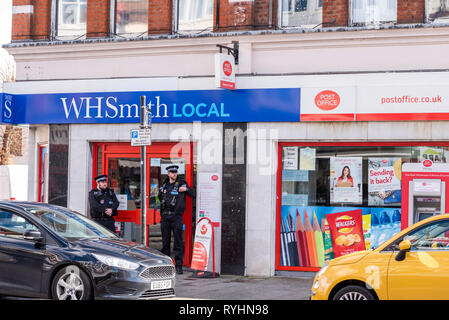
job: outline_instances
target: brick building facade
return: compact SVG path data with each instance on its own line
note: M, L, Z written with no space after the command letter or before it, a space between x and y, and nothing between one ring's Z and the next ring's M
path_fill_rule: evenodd
M279 29L279 1L270 0L237 1L221 0L214 0L213 32L245 31L265 29L271 30ZM53 0L14 0L13 5L16 9L13 15L13 21L12 42L52 40L51 35L52 22L51 13ZM87 5L87 27L86 38L99 38L112 36L111 25L111 0L88 0ZM169 35L175 33L173 10L174 0L166 1L148 0L148 34L153 34ZM352 25L349 20L350 0L322 0L322 27L347 27ZM397 24L424 24L426 20L426 0L397 0ZM24 11L19 8L26 8Z
M40 186L48 189L49 201L54 187L58 187L57 198L70 208L83 213L88 212L87 195L96 174L105 173L115 154L127 155L120 163L131 167L138 151L129 151L130 130L136 127L136 122L115 121L91 116L109 104L108 115L119 114L119 108L137 106L138 100L119 102L120 98L143 92L166 107L173 95L183 97L187 90L195 98L220 100L207 102L206 106L222 106L220 95L224 92L215 85L215 54L219 52L217 44L230 46L237 42L239 49L235 91L226 91L238 106L240 90L246 90L252 94L259 90L296 89L288 110L293 110L292 119L277 122L277 113L282 111L283 99L268 107L274 109L263 122L257 119L264 99L247 101L233 116L234 121L202 121L200 126L191 120L153 123L152 148L164 148L177 141L190 143L189 155L194 161L190 174L192 182L211 172L223 177L218 194L217 214L219 218L215 236L215 265L220 273L268 276L294 271L318 271L317 266L294 265L286 259L284 237L288 228L292 228L292 219L283 220L288 209L293 220L306 206L310 217L322 207L331 209L326 187L321 199L316 185L329 182L329 155L350 155L361 158L366 170L368 157L405 157L396 150L408 147L435 146L448 160L449 78L449 0L288 0L258 0L246 1L224 0L163 0L133 1L148 4L148 10L133 9L139 22L118 32L117 19L131 19L123 0L76 0L87 12L78 19L80 28L72 37L60 36L58 28L58 5L65 0L14 0L12 42L5 47L17 62L17 81L5 84L4 92L24 104L18 109L25 114L27 110L51 112L63 117L59 122L51 117L30 124L29 147L30 160L28 193L31 200L42 199ZM299 163L293 163L293 170L284 176L284 148L291 151L296 161L306 150L315 149L320 157L307 185L291 179L305 179ZM323 91L334 97L342 114L330 115L316 106ZM435 97L444 101L441 105L402 103L394 104L392 98L414 96L431 100ZM50 150L63 151L63 166L55 169ZM40 153L48 145L50 152L49 166L41 170ZM243 132L245 141L228 154L226 146L237 140L237 132ZM193 239L192 218L184 218L186 238ZM181 6L187 3L208 3L212 5L189 11ZM64 174L64 179L41 183L41 171L48 172L49 181ZM200 113L207 109L202 99L194 104ZM163 157L154 152L156 159L148 160L149 165L157 165ZM366 197L368 188L363 180L359 189ZM189 24L189 17L205 18L195 24ZM375 210L364 198L360 206ZM242 122L239 113L244 113L251 118ZM186 111L194 110L192 101L188 101ZM88 108L90 115L87 120L81 116ZM186 247L186 260L192 251ZM69 121L65 116L70 113L73 117ZM182 104L175 102L179 112Z

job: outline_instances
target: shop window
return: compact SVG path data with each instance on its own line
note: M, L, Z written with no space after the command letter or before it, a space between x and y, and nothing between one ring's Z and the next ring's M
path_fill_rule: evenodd
M148 0L117 0L115 10L115 34L125 37L136 37L141 36L147 34L148 30Z
M352 25L357 26L366 26L383 24L390 23L395 23L397 20L397 0L352 0L351 3L352 8L351 11L351 17Z
M322 0L283 0L281 10L281 27L290 27L313 28L321 25L322 21Z
M426 6L427 10L426 15L429 22L437 24L438 23L449 23L449 0L425 0L427 1L427 5Z
M187 32L192 31L199 32L208 30L212 30L213 26L214 4L214 0L178 0L178 31L183 31Z
M402 165L407 162L416 163L430 160L434 163L449 163L449 146L398 146L384 145L374 146L358 145L354 146L334 145L303 145L291 143L281 143L282 160L278 169L280 209L278 213L278 256L277 267L286 270L301 268L318 268L323 266L325 262L339 256L376 247L401 230Z
M86 35L86 30L87 4L87 0L59 0L57 4L57 36L62 37L75 37L80 38Z

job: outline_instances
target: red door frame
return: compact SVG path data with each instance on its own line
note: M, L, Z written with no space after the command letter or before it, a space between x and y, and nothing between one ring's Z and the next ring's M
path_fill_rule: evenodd
M193 186L193 143L163 142L153 142L151 146L146 146L147 160L146 158L147 169L146 185L147 195L147 209L149 206L150 179L150 158L156 157L160 158L164 157L169 158L184 158L186 161L186 180L189 186ZM93 178L97 175L98 167L98 150L101 146L102 154L102 169L101 174L107 174L108 163L107 159L111 157L131 157L140 158L140 147L132 147L129 143L123 142L102 142L93 144L93 153L92 188L97 187ZM186 197L186 210L183 216L183 222L185 226L185 250L184 265L190 265L191 261L192 247L192 203L193 199L190 197Z
M37 198L37 202L42 202L40 196L41 196L42 188L42 166L46 164L43 163L42 154L42 152L44 148L48 148L48 145L43 144L39 144L38 147L38 175ZM46 178L45 176L44 179Z
M320 268L310 267L303 267L281 266L280 263L280 234L281 212L282 173L282 148L288 146L310 147L323 146L352 146L356 147L371 146L411 146L409 147L418 146L449 146L449 142L445 141L434 141L430 142L422 141L418 142L414 141L415 142L278 142L278 161L276 195L276 219L275 260L275 270L296 271L313 271L315 272L320 270Z

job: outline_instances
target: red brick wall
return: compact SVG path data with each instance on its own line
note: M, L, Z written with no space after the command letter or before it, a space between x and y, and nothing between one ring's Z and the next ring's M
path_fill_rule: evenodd
M349 0L323 0L323 17L322 19L323 23L323 27L331 27L344 26L348 26L349 2Z
M397 22L398 24L417 23L425 23L425 0L397 0L397 13L398 11Z
M32 19L32 40L50 40L51 16L51 0L33 0L34 8L34 13Z
M86 33L87 38L108 37L110 32L110 0L87 0L87 20Z
M148 34L172 34L172 24L173 0L149 0L149 4L148 29Z
M273 29L276 24L277 10L277 1L272 0L271 23L270 27L270 21L269 17L270 13L270 0L255 0L254 5L254 29Z
M32 15L23 13L24 14L12 14L12 30L11 39L12 41L23 40L29 40L31 37L31 30L32 26L31 23L31 19ZM13 6L28 5L33 5L33 0L13 0L12 4Z

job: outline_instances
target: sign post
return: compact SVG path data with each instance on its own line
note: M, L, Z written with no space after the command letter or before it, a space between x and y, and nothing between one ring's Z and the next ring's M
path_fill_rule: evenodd
M146 174L147 170L146 165L146 146L151 144L151 117L152 119L151 109L147 109L146 102L146 96L140 96L140 128L131 130L131 146L140 146L141 148L140 152L141 156L140 162L141 168L140 172L141 176L140 178L141 192L141 243L147 246L148 238L146 222L146 205L147 207L146 198Z

